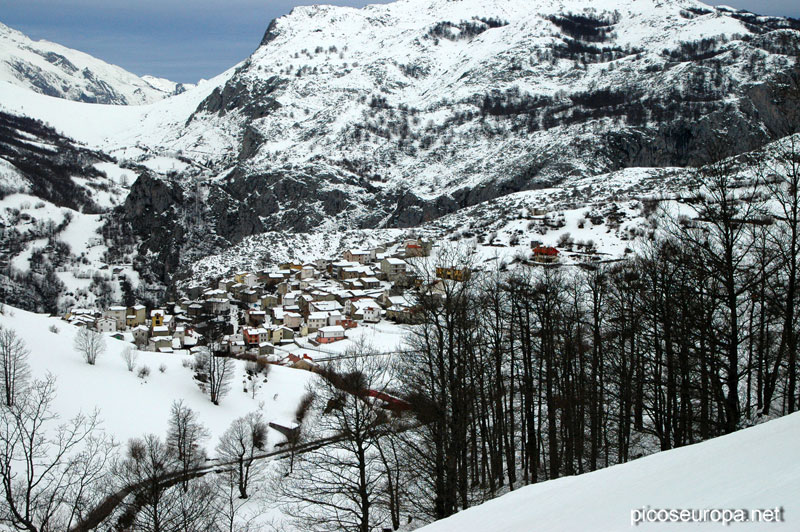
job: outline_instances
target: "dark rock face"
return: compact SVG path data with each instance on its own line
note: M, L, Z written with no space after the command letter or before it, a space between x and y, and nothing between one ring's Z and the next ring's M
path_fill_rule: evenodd
M299 169L280 169L258 174L247 174L236 171L229 176L224 189L225 201L210 205L217 221L218 233L234 243L247 236L269 230L311 231L326 220L352 209L366 201L373 201L377 190L353 178L325 167L309 167ZM371 203L370 207L380 211L382 206L377 203Z
M65 57L62 55L51 52L43 53L36 51L41 55L49 62L57 66L66 72L72 74L78 71L78 68Z
M237 80L235 76L221 90L217 88L199 106L197 112L205 112L222 116L233 111L239 111L248 118L253 119L263 118L279 107L280 103L275 99L275 93L286 83L277 76L273 76L256 85L252 86Z
M361 222L366 226L374 226L388 213L389 203L378 190L366 183L327 167L311 167L305 168L284 168L257 174L246 174L234 169L223 181L205 185L206 193L202 204L198 204L189 185L177 179L162 179L145 172L135 182L125 203L120 209L120 220L143 241L138 256L145 257L139 265L161 282L169 283L181 267L187 265L198 249L203 248L205 252L213 252L235 244L249 236L270 230L311 231L332 218L355 209L372 213Z
M141 237L143 241L138 253L139 260L138 269L153 273L157 279L166 279L176 270L180 262L180 253L185 231L182 221L188 207L183 189L177 182L159 179L144 171L133 184L125 204L121 207L123 216L133 233Z
M60 97L60 91L49 83L42 74L40 69L32 67L26 63L14 61L9 64L16 71L19 78L29 80L32 85L41 91L42 94L54 97Z
M82 77L90 82L88 90L81 93L75 100L87 103L125 105L129 103L124 95L118 93L106 82L96 77L90 69L84 69L81 73ZM10 66L17 72L17 76L21 79L25 79L47 96L63 98L68 88L52 83L40 68L23 62L11 62ZM77 67L64 57L58 54L50 53L45 56L46 60L58 66L68 74L72 74L78 71Z
M775 93L766 85L750 87L739 102L739 112L718 111L707 115L694 122L682 119L648 128L627 128L606 133L602 138L601 149L612 163L611 170L633 167L699 166L721 157L730 156L754 150L775 139L797 129L800 124L791 118L792 112L788 105L778 100Z
M145 232L149 232L157 228L160 223L159 219L170 213L179 205L183 204L184 195L181 187L176 183L154 177L146 172L141 174L131 188L130 193L125 204L127 214L139 222Z
M268 26L260 44L262 46L267 44L274 40L277 36L277 19L273 19Z
M255 155L263 144L264 140L262 136L257 129L248 126L246 127L242 136L241 145L238 157L240 161L249 159Z

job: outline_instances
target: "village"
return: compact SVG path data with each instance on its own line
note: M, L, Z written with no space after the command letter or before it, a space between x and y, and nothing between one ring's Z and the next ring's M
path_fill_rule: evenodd
M290 262L262 271L241 271L205 286L189 286L185 297L150 310L143 304L110 306L104 310L73 308L63 319L79 327L87 327L135 345L139 350L164 353L189 352L210 348L218 354L255 361L309 369L314 360L339 353L332 344L358 335L358 328L370 327L396 335L402 332L399 326L417 323L416 292L423 283L414 265L414 260L430 256L433 244L429 241L413 237L394 244L389 251L383 246L365 250L347 248L336 261L321 259L306 263ZM436 270L436 279L425 287L432 294L444 294L443 283L464 281L469 278L470 270L439 266ZM558 250L532 241L532 257L542 263L552 263L558 259ZM376 327L383 321L386 327Z

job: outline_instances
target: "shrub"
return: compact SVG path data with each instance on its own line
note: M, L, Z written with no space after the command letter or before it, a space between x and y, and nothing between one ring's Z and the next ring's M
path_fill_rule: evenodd
M312 392L307 392L302 398L299 404L295 413L295 418L297 423L301 424L306 416L315 398L315 394Z
M90 365L95 365L97 359L106 349L105 339L102 334L96 331L83 327L79 331L74 340L74 347L83 357L86 362Z
M148 366L144 365L140 366L138 370L137 375L140 379L144 379L150 375L150 369Z
M257 375L260 371L261 369L258 363L254 361L251 361L246 363L245 369L247 374L250 375Z
M132 347L128 346L123 351L121 355L126 367L129 372L133 372L138 358L138 354Z
M58 334L60 331L56 325L54 324L53 324L47 329L51 332L55 334Z
M573 242L573 238L569 232L567 232L562 234L559 238L557 242L557 246L560 247L567 247L571 246Z
M165 373L167 369L167 368L166 364L162 363L159 367L159 372L161 373Z

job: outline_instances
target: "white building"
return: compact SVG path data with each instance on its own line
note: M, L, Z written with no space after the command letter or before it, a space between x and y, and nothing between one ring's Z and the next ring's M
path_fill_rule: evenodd
M116 332L117 328L117 320L112 317L102 317L96 321L95 325L96 331L103 333L107 333Z
M404 260L392 257L382 259L381 264L381 271L386 275L389 280L394 280L406 274L406 270L407 264Z
M308 316L308 323L309 331L312 332L328 325L329 312L311 312Z
M313 265L304 265L300 271L300 279L313 279L316 275L316 270Z
M110 306L104 313L104 317L113 318L116 322L116 330L124 330L126 326L127 311L127 307L123 306Z
M284 326L294 329L299 328L303 322L303 318L301 314L294 312L286 312L284 315Z
M320 343L331 343L345 338L345 329L341 326L327 326L319 329L317 337L317 341Z
M363 317L363 321L371 323L376 323L380 321L381 317L381 309L376 303L375 305L362 308Z
M147 344L149 337L149 328L144 325L137 325L132 331L134 339L134 343L138 346L144 346Z

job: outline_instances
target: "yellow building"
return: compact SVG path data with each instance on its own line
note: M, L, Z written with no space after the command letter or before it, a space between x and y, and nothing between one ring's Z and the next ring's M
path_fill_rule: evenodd
M436 267L436 276L441 279L451 280L456 281L460 281L462 282L469 279L470 275L470 270L465 268L461 269L453 267Z
M164 311L160 310L155 310L151 312L151 327L159 327L164 325Z
M127 310L126 323L127 327L132 328L146 323L146 306L139 304L128 307Z

